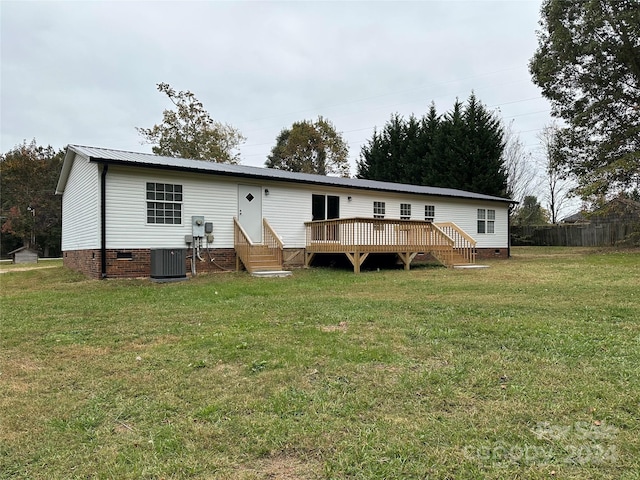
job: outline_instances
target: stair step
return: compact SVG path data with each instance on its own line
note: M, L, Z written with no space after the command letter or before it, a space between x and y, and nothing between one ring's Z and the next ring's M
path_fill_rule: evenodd
M274 264L263 264L259 265L252 265L250 269L252 271L265 271L282 270L282 265Z
M255 271L251 273L251 276L264 278L275 277L287 277L292 275L291 271L278 270L275 270L271 271Z

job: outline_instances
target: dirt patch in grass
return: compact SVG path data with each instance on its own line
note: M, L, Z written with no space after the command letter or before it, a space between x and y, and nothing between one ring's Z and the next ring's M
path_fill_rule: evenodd
M40 265L36 266L30 267L9 267L1 268L0 270L0 274L2 273L17 272L26 272L30 270L41 270L45 268L55 268L59 266L57 265Z
M303 480L320 478L320 465L314 461L304 461L294 456L281 454L257 462L253 465L242 465L230 478L240 480L268 480L272 479L283 480Z
M162 335L149 340L150 341L140 340L135 341L129 343L122 348L123 351L137 352L141 352L159 346L169 345L173 345L178 344L181 340L180 336L172 335Z
M334 325L327 325L321 326L319 327L321 331L326 332L334 332L338 331L343 333L347 331L348 326L346 321L342 321L338 323L340 324Z
M31 387L30 376L42 369L42 366L32 359L27 357L17 355L13 357L2 358L2 363L0 369L0 384L5 391L16 393L26 393Z

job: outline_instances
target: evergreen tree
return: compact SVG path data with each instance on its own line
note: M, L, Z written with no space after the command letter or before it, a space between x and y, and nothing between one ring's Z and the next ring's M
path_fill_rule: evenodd
M433 103L424 118L417 119L412 115L408 121L397 115L392 116L381 132L374 132L373 138L362 148L358 168L358 177L378 180L453 188L504 197L507 193L507 176L502 153L505 147L504 132L500 120L491 112L472 94L465 105L457 99L452 110L440 118Z
M518 226L531 225L543 225L548 224L548 214L540 204L536 196L525 196L522 204L517 211L513 218L513 224Z
M361 150L361 157L358 163L358 178L372 179L400 183L413 183L415 178L412 171L420 160L411 147L415 148L415 140L418 134L419 123L413 116L407 121L395 113L385 125L381 132L374 131L373 137Z

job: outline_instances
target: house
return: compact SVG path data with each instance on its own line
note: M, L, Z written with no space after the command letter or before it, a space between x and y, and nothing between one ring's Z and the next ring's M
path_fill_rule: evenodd
M8 253L8 254L12 259L13 264L29 263L38 263L38 253L37 251L26 246L21 247Z
M407 269L416 255L429 253L447 265L473 262L476 257L507 257L509 252L508 211L512 200L457 190L287 172L273 169L225 164L92 147L68 145L56 192L62 196L62 247L64 265L95 278L153 276L154 257L175 260L193 272L232 270L244 266L248 271L281 270L285 267L310 266L318 255L340 253L350 259L357 273L367 256L382 253L396 253Z

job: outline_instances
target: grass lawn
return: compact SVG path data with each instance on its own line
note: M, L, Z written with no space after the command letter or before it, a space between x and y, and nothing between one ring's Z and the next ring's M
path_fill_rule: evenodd
M515 248L512 260L488 262L490 269L458 270L430 267L365 272L357 276L348 270L313 269L296 271L290 278L256 279L244 274L201 275L184 283L157 284L144 280L88 280L60 266L28 271L9 271L0 275L0 478L237 479L479 479L639 479L640 475L640 252L579 249Z

